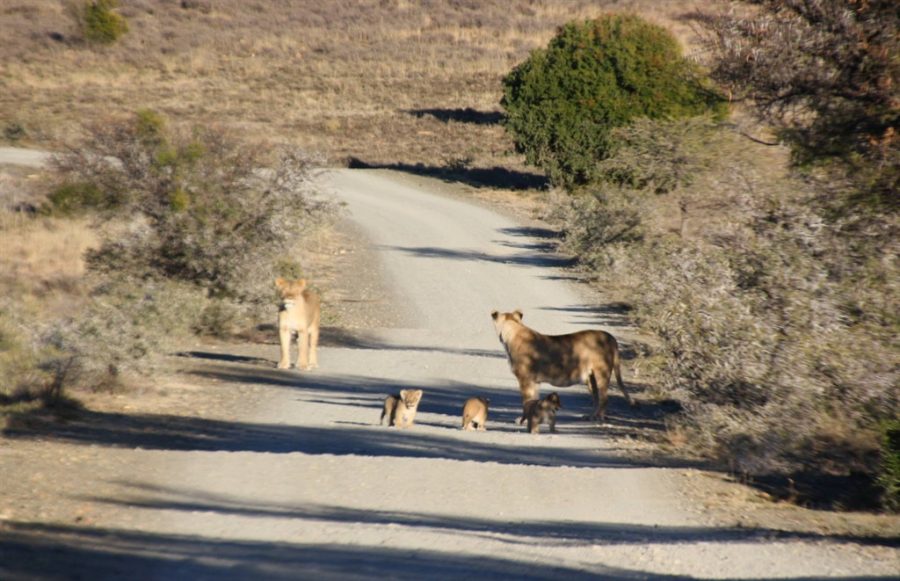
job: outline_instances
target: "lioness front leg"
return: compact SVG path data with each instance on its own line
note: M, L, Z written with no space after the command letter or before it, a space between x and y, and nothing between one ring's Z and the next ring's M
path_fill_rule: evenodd
M317 358L317 348L319 340L319 328L317 323L309 328L309 364L308 369L313 369L318 367Z
M298 333L299 357L297 365L298 369L309 370L310 368L309 357L310 335L308 329L301 329Z
M279 369L288 369L291 365L290 355L292 336L292 332L289 328L279 327L279 334L280 344L281 350L281 354L278 366Z
M520 391L523 405L530 400L534 400L539 399L539 385L529 379L519 379Z

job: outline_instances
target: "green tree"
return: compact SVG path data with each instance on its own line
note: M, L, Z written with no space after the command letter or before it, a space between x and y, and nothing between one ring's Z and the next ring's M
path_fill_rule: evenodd
M528 163L541 167L555 184L571 188L591 181L597 176L597 163L609 156L613 143L612 130L640 117L660 119L692 116L710 111L724 113L724 101L706 85L698 67L683 57L678 43L668 31L632 15L609 14L595 20L569 23L562 27L546 49L538 49L504 78L504 95L501 102L506 111L504 123L514 140L518 151L525 154Z

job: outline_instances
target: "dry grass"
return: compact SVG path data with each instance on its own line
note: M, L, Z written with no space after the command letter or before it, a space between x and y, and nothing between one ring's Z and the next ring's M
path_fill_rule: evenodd
M32 315L47 319L65 315L73 311L73 304L83 298L82 278L85 272L84 252L97 244L97 237L87 220L43 217L16 209L33 207L39 197L33 190L41 188L36 177L17 170L0 168L0 247L4 248L0 256L0 295L12 300Z
M226 0L185 2L137 0L124 3L121 12L129 21L130 32L113 47L93 50L78 42L75 24L57 0L7 0L0 10L0 69L0 124L21 123L31 141L53 146L75 134L81 121L149 106L185 123L219 123L242 130L249 138L274 137L324 152L335 164L354 157L372 165L422 164L427 171L464 160L466 167L522 170L520 157L511 154L511 143L493 116L471 117L465 109L486 113L499 111L500 79L533 49L545 45L561 23L614 10L632 11L669 26L688 43L691 31L677 18L688 10L681 2L666 0L589 1L585 0L457 0L449 2L415 2L403 0L296 2Z

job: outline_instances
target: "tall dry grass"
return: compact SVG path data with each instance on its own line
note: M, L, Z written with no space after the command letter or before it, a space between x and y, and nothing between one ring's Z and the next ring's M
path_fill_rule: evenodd
M7 0L0 11L0 75L0 124L20 123L31 142L58 143L77 133L79 124L105 114L152 108L185 123L221 123L243 132L249 138L273 136L326 154L335 164L352 157L374 164L420 164L439 167L456 158L471 159L470 167L522 169L520 157L510 154L512 144L497 123L468 123L458 110L499 111L500 79L532 50L545 45L561 24L612 10L632 11L671 26L686 40L690 32L677 17L685 10L679 2L668 0L628 0L618 1L562 0L348 1L246 2L234 0L174 2L124 1L119 11L128 20L130 31L111 47L91 48L79 42L75 24L56 0Z

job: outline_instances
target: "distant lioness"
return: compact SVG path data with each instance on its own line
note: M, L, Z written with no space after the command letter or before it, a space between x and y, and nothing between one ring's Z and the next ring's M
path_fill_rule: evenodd
M286 369L291 367L291 345L293 333L298 334L299 356L297 367L301 369L311 369L317 367L317 348L319 336L320 316L320 296L314 291L308 288L306 279L288 280L279 277L274 282L280 294L281 302L278 315L278 325L281 354L277 368Z
M387 396L384 401L383 411L381 415L380 424L383 424L385 416L388 416L388 426L392 426L402 429L410 427L413 425L418 406L424 392L420 389L418 390L401 390L399 394Z
M467 430L476 429L480 431L486 430L486 422L490 400L482 397L472 397L465 402L462 414L462 429Z
M542 381L561 388L582 382L586 384L592 396L594 409L589 418L605 420L608 387L612 372L615 371L618 384L630 405L635 405L621 378L620 359L616 338L604 331L590 330L561 335L544 335L529 328L522 323L523 313L519 310L512 312L500 313L494 310L491 315L500 341L506 349L511 369L518 381L523 403L538 399L538 386Z
M552 392L542 399L534 399L524 402L523 407L523 416L517 421L521 425L526 419L528 422L528 429L530 433L535 434L539 433L539 425L542 423L548 423L550 431L555 433L556 413L562 407L560 398L557 392Z

